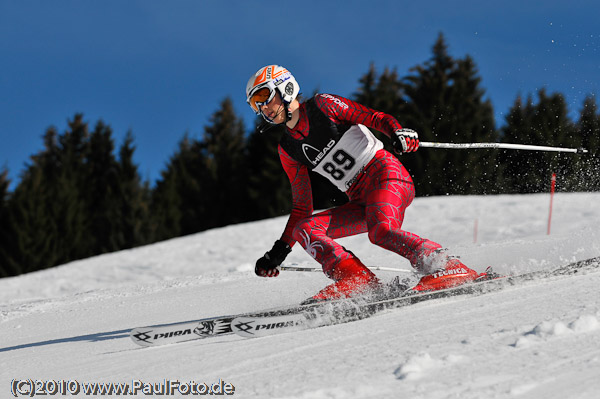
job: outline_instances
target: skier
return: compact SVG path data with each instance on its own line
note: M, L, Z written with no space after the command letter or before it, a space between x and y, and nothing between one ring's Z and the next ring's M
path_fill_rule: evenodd
M424 275L414 289L423 291L442 289L477 279L480 275L456 259L448 257L437 243L401 229L405 211L415 197L415 190L411 176L397 158L383 148L383 144L366 128L373 128L386 134L391 140L394 150L400 154L417 151L419 144L418 134L414 130L403 128L395 118L337 95L319 94L300 104L298 97L300 88L293 75L280 65L269 65L260 69L250 77L246 87L247 102L256 114L260 114L270 124L284 124L286 129L278 148L280 159L292 187L293 209L282 235L268 252L256 262L255 272L258 276L274 277L279 274L281 264L297 241L321 266L325 274L335 281L312 297L313 301L350 297L366 293L380 286L380 280L353 253L337 243L335 239L367 232L371 242L406 258L417 271ZM313 215L312 194L308 171L318 172L349 197L348 203Z

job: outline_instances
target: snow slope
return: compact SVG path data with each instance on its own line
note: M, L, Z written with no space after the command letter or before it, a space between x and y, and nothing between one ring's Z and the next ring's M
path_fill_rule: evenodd
M254 277L253 264L279 236L287 219L285 217L217 229L148 246L74 262L49 270L0 280L0 397L10 397L14 379L126 383L164 383L171 380L211 384L221 380L236 387L232 397L247 398L579 398L600 398L600 272L537 281L476 297L460 297L431 301L392 311L358 322L250 340L229 336L155 348L140 348L128 339L128 331L133 327L189 320L210 316L251 311L299 302L329 283L321 273L288 272L273 280ZM600 255L600 193L559 194L555 196L551 235L546 235L549 195L437 197L416 199L407 212L404 228L441 243L473 268L482 270L489 265L502 272L537 270ZM365 235L343 239L342 243L369 264L411 269L407 261L370 244ZM315 266L314 261L297 245L284 264ZM87 396L82 390L78 394L55 397L126 397L117 395ZM393 272L377 272L384 281L395 277ZM473 243L475 220L478 226L477 243ZM153 397L140 391L136 397Z

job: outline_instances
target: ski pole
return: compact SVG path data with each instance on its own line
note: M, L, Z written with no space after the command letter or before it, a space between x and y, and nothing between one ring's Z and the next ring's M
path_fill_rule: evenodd
M322 268L318 267L311 267L289 266L282 266L281 269L283 271L289 271L312 272L322 272ZM376 266L368 266L368 269L378 271L387 271L407 273L411 273L414 271L403 269L386 267Z
M491 142L487 143L449 143L427 142L420 142L419 146L426 148L435 148L458 149L507 149L524 150L539 151L562 152L566 152L580 154L588 153L588 150L581 148L568 148L532 145L502 143L495 143Z

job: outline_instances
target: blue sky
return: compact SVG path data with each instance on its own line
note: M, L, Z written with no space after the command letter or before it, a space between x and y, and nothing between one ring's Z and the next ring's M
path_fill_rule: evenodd
M248 76L264 65L275 63L285 66L295 75L304 93L327 92L350 97L358 87L358 81L373 62L380 72L385 67L396 68L400 76L406 76L411 68L431 58L431 48L440 32L445 35L451 56L461 58L468 54L474 58L487 96L493 103L498 126L518 94L535 95L540 88L565 94L572 118L576 118L587 95L599 93L600 65L600 3L596 0L488 1L312 0L296 1L112 0L0 0L0 168L7 167L14 185L32 155L43 149L42 136L48 127L55 126L62 133L75 113L81 113L92 126L100 119L112 126L117 148L128 130L132 131L137 149L134 157L142 177L154 184L185 133L200 138L223 99L230 97L249 131L255 116L245 102L244 91Z

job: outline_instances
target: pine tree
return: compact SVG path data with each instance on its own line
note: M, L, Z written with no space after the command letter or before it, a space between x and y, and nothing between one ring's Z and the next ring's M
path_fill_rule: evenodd
M81 114L77 114L73 120L68 122L69 130L59 136L53 128L48 129L44 138L45 150L31 157L32 163L27 169L14 194L17 218L22 221L18 223L20 232L20 251L25 257L23 264L27 271L36 270L90 255L90 242L85 233L87 220L86 207L82 197L80 187L86 183L83 177L85 173L87 142L89 135L88 128Z
M247 143L247 163L248 178L247 185L251 211L249 215L251 221L278 216L289 213L291 209L291 191L289 183L280 163L278 152L278 142L285 129L281 126L273 126L261 133L257 128L250 134ZM256 122L257 127L263 122L262 118Z
M243 122L235 115L231 99L226 98L219 109L211 116L211 125L205 127L205 133L202 141L192 140L187 136L180 142L178 152L172 156L153 193L152 206L158 240L197 232L211 228L249 220L252 210L248 206L246 158L246 147Z
M582 141L579 143L575 142L574 145L587 149L591 153L575 158L572 185L573 190L600 191L600 113L594 96L587 96L583 103L583 107L580 112L580 116L576 127L577 137Z
M154 225L152 229L157 240L162 240L186 234L190 234L202 230L203 216L206 211L204 207L204 196L211 195L206 191L202 191L202 182L206 180L204 166L204 157L198 143L192 142L186 134L179 144L178 151L171 157L166 170L161 173L161 177L158 181L152 195L152 217Z
M567 109L563 95L556 93L548 97L544 89L538 91L538 103L534 104L530 95L524 106L519 96L506 118L506 124L502 129L502 141L536 145L559 146L567 146L573 144L574 136L574 127L567 115ZM520 193L530 193L543 192L548 190L552 173L556 173L558 181L565 182L571 174L571 168L572 155L535 151L504 151L499 156L499 163L503 166L502 176L500 180L505 192Z
M30 168L26 173L12 195L10 211L13 226L19 226L13 232L12 240L13 248L13 254L9 260L13 269L21 273L25 273L53 266L61 259L58 246L59 228L55 222L56 216L51 214L52 210L48 206L54 195L45 184L45 178L40 168Z
M79 186L87 209L86 230L85 234L90 243L90 252L97 253L111 252L120 249L123 245L120 235L120 225L122 218L120 211L119 169L118 164L114 156L114 144L111 128L99 120L90 136L87 150L85 155L86 161L83 174L88 184Z
M120 209L120 226L118 229L120 249L130 248L145 244L152 242L154 235L150 220L150 209L151 191L148 182L143 182L138 171L138 167L133 161L133 155L135 151L134 139L130 130L126 135L124 141L119 150L118 171L118 201Z
M3 216L5 211L6 211L7 203L9 192L8 192L11 181L8 178L8 169L4 168L0 172L0 218ZM3 224L0 222L0 229L2 228ZM4 219L0 219L0 221L2 220Z
M520 181L517 177L526 166L527 158L527 152L522 151L502 150L498 156L498 166L499 170L498 177L498 186L502 187L505 193L516 193L521 192ZM519 136L529 128L528 115L533 114L533 104L530 95L526 100L524 105L523 98L519 95L516 99L505 118L505 125L501 130L501 141L511 143L515 143L526 144L525 140Z
M354 100L372 109L394 115L399 115L402 109L401 105L403 100L402 95L403 92L401 83L396 70L390 70L386 67L378 77L374 64L371 64L367 73L359 81L361 85L358 90L353 96Z
M458 142L495 142L498 137L495 127L493 108L489 99L484 100L485 91L480 87L481 79L478 75L477 69L473 60L469 55L464 58L457 60L454 70L450 75L451 81L448 101L450 113L446 118L451 122L448 128L452 134L448 140ZM445 191L453 193L466 194L481 194L497 192L495 182L497 174L496 165L497 151L483 150L475 150L471 151L447 151L444 173L445 180L449 183Z
M10 218L9 205L9 193L10 181L8 178L8 170L4 167L0 173L0 278L18 274L20 273L20 267L12 261L14 246L13 248L14 227Z
M450 56L443 36L441 33L433 47L433 57L424 64L410 69L413 74L404 78L402 87L407 100L402 103L399 120L403 126L415 129L419 133L420 141L457 142L482 141L495 141L496 137L495 125L491 103L483 99L484 90L480 88L480 82L474 62L469 56L456 60ZM436 194L480 193L493 191L492 183L495 165L494 154L486 153L436 150L432 149L401 157L401 160L413 175L418 192L422 195Z
M377 106L377 97L376 93L377 82L379 78L375 67L374 63L370 63L368 72L359 79L360 86L353 96L354 100L364 105L375 109ZM386 111L380 110L384 112Z
M10 181L8 178L8 169L3 168L0 172L0 232L4 224L1 222L4 221L3 217L5 216L7 204L8 196L8 190L10 185Z
M21 181L10 198L8 210L10 225L14 227L11 238L11 254L9 258L11 270L16 273L29 272L145 242L143 238L138 241L125 241L125 221L139 225L144 215L138 214L136 222L128 219L127 210L143 207L141 196L125 196L121 186L125 181L125 174L129 174L128 191L133 192L142 192L136 170L127 159L127 153L132 154L131 140L122 152L122 165L117 162L114 155L114 144L110 127L99 121L91 134L82 114L76 114L73 120L69 121L67 131L59 135L55 128L48 129L44 136L44 149L31 157L31 161L22 176Z
M206 187L210 193L206 206L208 211L205 216L206 228L216 227L248 220L248 214L252 212L248 205L248 196L247 187L248 177L246 168L246 147L244 122L235 113L232 100L228 98L222 101L220 109L210 118L211 124L205 127L203 142L206 166L209 176Z

